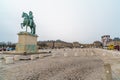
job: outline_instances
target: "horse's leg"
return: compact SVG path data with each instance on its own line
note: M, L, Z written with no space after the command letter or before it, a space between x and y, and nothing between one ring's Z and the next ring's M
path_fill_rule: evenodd
M32 34L34 34L34 28L32 26Z
M21 23L21 27L23 30L23 23Z
M26 26L26 33L27 31L27 27L29 26Z
M31 32L32 34L32 27L30 25Z
M33 34L35 34L35 27L36 27L34 23L33 24L33 28L32 26Z
M33 28L33 34L35 34L35 25Z
M34 27L32 27L32 34L34 34Z
M31 26L29 26L31 31L32 34L32 30Z

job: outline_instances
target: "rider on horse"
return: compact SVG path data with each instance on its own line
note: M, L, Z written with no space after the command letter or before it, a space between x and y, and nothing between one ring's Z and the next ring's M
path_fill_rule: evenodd
M32 11L30 11L29 14L29 18L30 22L29 25L32 26L33 22L33 18Z
M27 31L27 27L28 25L30 27L32 35L33 34L35 34L35 28L36 26L33 19L32 11L29 11L29 16L28 14L23 12L22 17L23 19L24 17L24 20L22 24L21 22L21 27L22 27L26 26L26 33Z

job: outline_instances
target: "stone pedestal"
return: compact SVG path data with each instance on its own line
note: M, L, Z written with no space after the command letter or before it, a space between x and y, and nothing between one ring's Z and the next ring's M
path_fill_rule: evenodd
M28 53L36 53L38 49L37 48L37 38L38 36L37 35L26 32L21 32L19 33L18 34L18 42L16 46L16 52L19 53L23 54Z

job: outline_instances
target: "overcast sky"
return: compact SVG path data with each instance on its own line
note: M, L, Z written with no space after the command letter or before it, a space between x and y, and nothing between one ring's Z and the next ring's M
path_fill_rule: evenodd
M22 23L23 19L22 17L21 19L22 12L26 12L27 14L30 10L32 11L34 16L34 20L36 24L36 33L39 37L38 40L55 40L59 39L70 42L77 41L81 43L91 43L96 40L101 40L101 36L105 34L111 35L112 38L116 37L120 37L120 0L0 0L0 42L3 41L7 42L8 41L17 42L18 40L18 38L17 33L21 31L25 31L25 27L24 29L21 29L20 23Z

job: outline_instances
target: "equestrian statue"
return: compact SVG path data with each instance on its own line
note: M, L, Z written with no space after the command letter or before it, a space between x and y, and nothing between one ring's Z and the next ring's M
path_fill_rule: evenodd
M29 11L29 14L23 12L22 14L22 18L24 18L23 23L21 23L21 27L23 30L23 27L26 27L26 33L27 31L27 27L30 27L32 35L33 34L35 34L35 28L36 26L33 19L33 15L32 11Z

